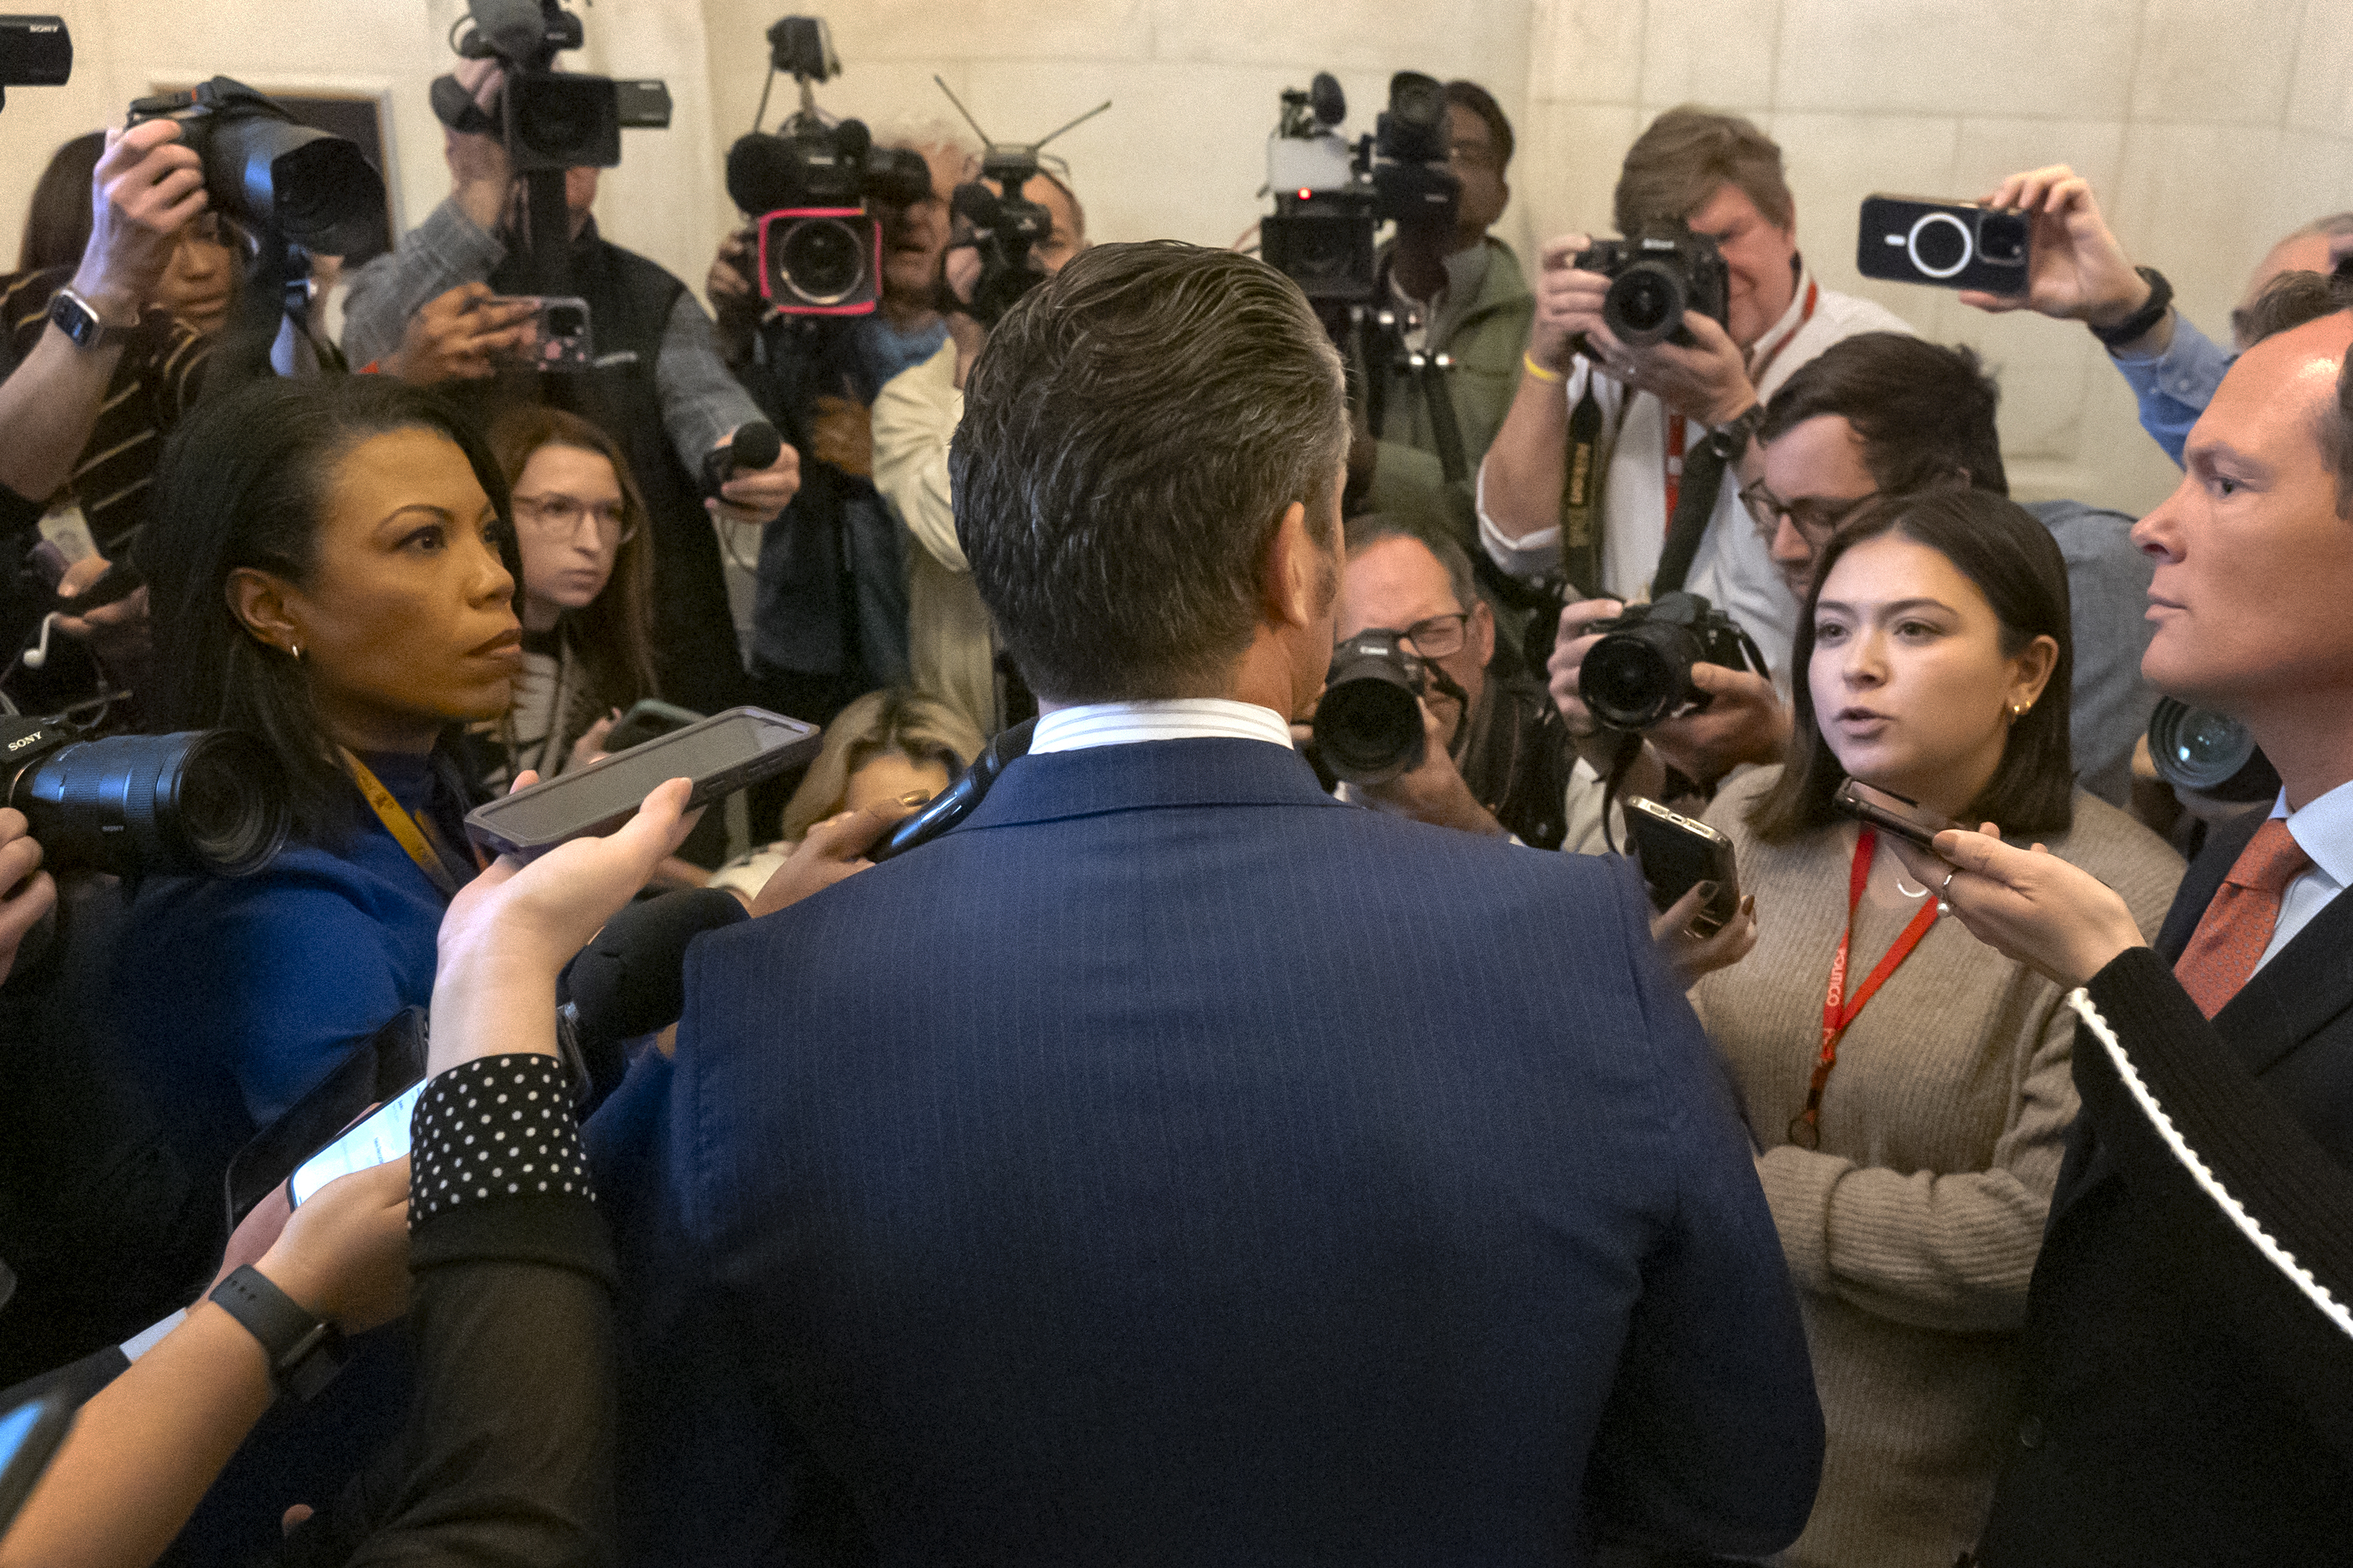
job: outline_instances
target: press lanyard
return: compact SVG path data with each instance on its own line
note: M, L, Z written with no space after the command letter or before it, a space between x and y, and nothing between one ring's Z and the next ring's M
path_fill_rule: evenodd
M460 888L437 831L427 818L404 807L350 748L338 748L367 803L394 838L446 898L454 898Z
M1811 1075L1806 1106L1788 1125L1789 1142L1810 1150L1820 1148L1820 1110L1825 1087L1836 1064L1838 1046L1844 1034L1879 989L1916 947L1938 918L1939 903L1929 900L1912 919L1848 1002L1845 993L1855 911L1865 889L1876 846L1875 830L1864 826L1859 834L1850 880L1848 921L1831 967L1823 1012L1821 1047Z
M1663 465L1666 519L1671 529L1680 494L1683 463L1687 443L1687 420L1682 414L1669 414L1667 437ZM1759 386L1775 360L1811 319L1819 300L1819 284L1810 279L1798 321L1763 357L1749 374L1752 384Z

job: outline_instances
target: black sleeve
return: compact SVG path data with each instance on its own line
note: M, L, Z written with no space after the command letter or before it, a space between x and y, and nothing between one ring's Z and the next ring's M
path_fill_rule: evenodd
M522 1566L590 1564L609 1561L613 1405L612 1245L591 1191L559 1066L548 1057L521 1054L470 1062L438 1077L422 1098L412 1127L411 1267L414 1283L407 1324L417 1368L415 1403L399 1447L290 1542L283 1559L290 1563L459 1562Z

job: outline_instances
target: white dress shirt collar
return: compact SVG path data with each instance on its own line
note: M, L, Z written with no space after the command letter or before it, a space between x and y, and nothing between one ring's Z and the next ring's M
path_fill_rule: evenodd
M1219 738L1260 741L1292 748L1290 727L1281 715L1259 705L1223 699L1188 699L1100 703L1060 709L1039 717L1029 748L1029 755L1111 745L1188 739Z
M2315 864L2286 884L2271 941L2256 964L2258 971L2274 958L2314 918L2353 882L2353 781L2325 793L2297 811L2288 811L2284 789L2270 816L2284 821L2291 835Z

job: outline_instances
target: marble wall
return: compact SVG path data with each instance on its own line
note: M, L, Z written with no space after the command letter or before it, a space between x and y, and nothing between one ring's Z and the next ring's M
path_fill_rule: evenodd
M1872 293L1940 341L1975 343L2004 375L2004 440L2021 494L2069 494L2143 510L2168 490L2172 468L2136 431L2130 398L2079 328L1965 310L1943 291L1860 282L1852 267L1855 205L1872 190L1970 196L2010 170L2065 160L2090 176L2134 256L2168 271L2187 310L2217 333L2249 269L2277 236L2310 217L2353 205L2353 0L1339 0L1279 9L1231 0L857 0L826 8L847 72L819 90L824 108L886 128L958 124L933 77L944 79L997 138L1028 141L1109 98L1113 110L1059 141L1097 238L1174 237L1229 244L1254 220L1279 90L1334 69L1365 127L1399 66L1482 80L1501 99L1521 133L1504 233L1526 254L1538 236L1609 225L1609 194L1624 148L1658 110L1692 100L1749 113L1786 147L1809 260L1834 285ZM45 0L69 16L79 63L69 88L16 90L0 120L0 258L13 258L17 218L47 151L69 134L112 119L153 83L227 72L268 89L338 89L383 96L392 133L388 173L404 223L419 218L447 189L438 130L423 100L463 0ZM669 79L678 110L670 132L629 133L598 205L606 232L697 283L730 218L719 159L755 113L776 0L597 0L580 68ZM771 98L769 124L788 106L789 81Z

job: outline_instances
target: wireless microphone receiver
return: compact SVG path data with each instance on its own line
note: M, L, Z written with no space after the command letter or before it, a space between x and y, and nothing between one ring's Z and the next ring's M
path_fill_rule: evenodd
M772 424L755 419L740 426L728 445L712 449L703 458L702 478L706 490L715 497L738 470L749 471L765 468L777 461L783 448L782 437Z

